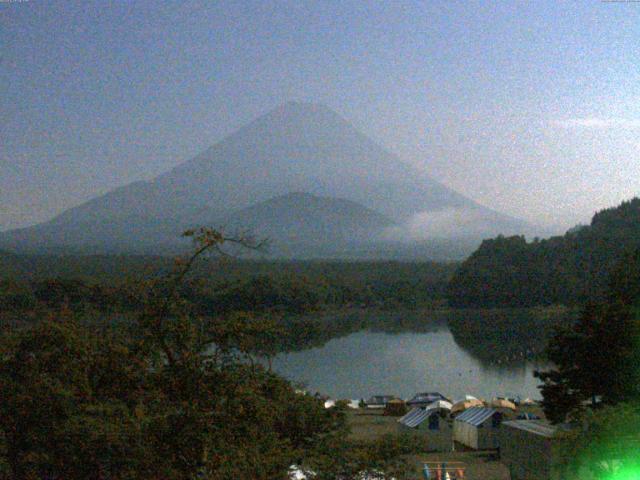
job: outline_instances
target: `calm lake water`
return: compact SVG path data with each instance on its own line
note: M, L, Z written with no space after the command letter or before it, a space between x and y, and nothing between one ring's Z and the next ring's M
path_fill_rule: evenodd
M438 391L452 399L467 394L490 399L495 395L516 394L524 397L540 398L537 379L533 377L533 370L544 368L546 364L513 355L507 360L492 354L505 348L505 343L511 343L511 351L518 351L518 345L524 345L529 339L526 334L509 332L501 337L493 332L492 340L488 341L481 328L477 338L462 339L469 344L464 348L450 331L446 321L439 319L429 323L426 329L388 333L367 329L329 340L322 346L279 355L273 361L273 369L293 381L302 382L312 392L317 391L335 398L366 398L375 394L390 394L408 398L420 391ZM527 319L515 319L526 323Z

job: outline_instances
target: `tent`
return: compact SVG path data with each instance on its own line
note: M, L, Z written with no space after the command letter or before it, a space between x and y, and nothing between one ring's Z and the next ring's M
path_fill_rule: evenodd
M425 407L436 401L441 400L450 401L445 396L438 392L423 392L419 393L416 393L413 398L406 402L408 406L415 407Z
M384 408L388 402L396 398L396 397L389 395L374 395L368 399L365 403L367 408Z
M478 398L472 395L465 394L463 398L456 400L457 401L453 403L456 403L461 401L470 400L478 400Z
M449 402L445 400L439 400L434 402L426 407L428 409L440 409L449 410L449 412L452 408L452 404Z
M385 406L384 415L389 416L402 416L407 413L407 409L406 405L404 401L400 399L393 399L388 402Z
M500 398L494 398L491 403L490 406L494 408L500 408L509 409L515 411L516 409L516 405L512 402L508 400Z
M459 413L473 407L484 407L484 403L477 399L471 399L467 400L463 400L459 401L452 405L451 414Z

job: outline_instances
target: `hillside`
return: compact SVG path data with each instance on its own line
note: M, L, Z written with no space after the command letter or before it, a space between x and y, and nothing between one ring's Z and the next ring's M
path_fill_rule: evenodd
M333 245L333 251L337 253L341 249L354 251L364 249L368 246L375 247L375 243L370 240L395 223L386 217L353 201L316 196L304 193L289 193L234 212L219 222L226 229L230 231L248 229L270 239L269 253L273 255L301 258L314 256L315 251L329 245Z
M117 189L64 212L50 221L30 228L0 233L0 247L22 252L77 251L92 253L119 252L159 253L179 246L178 236L185 227L224 221L244 209L261 210L261 203L295 192L301 192L318 197L356 202L369 211L360 219L357 215L343 216L333 228L324 229L321 238L331 243L350 231L360 232L362 224L372 221L371 210L399 226L390 234L383 229L368 233L368 237L391 244L398 241L414 244L427 242L431 239L473 238L477 241L489 235L520 233L528 226L523 222L486 208L437 182L420 170L404 162L357 130L339 115L324 106L298 103L288 103L255 120L194 158L149 182L137 182ZM328 218L321 210L310 209L306 224L322 224ZM317 243L316 229L303 227L299 231L304 243ZM284 208L272 216L282 219L293 211ZM253 222L258 227L268 226L268 215L264 222ZM267 232L287 237L273 227ZM238 216L253 216L248 210Z
M589 226L570 230L565 235L528 243L523 236L505 237L501 236L484 242L459 268L449 285L448 299L451 305L461 307L485 307L504 306L521 307L538 305L561 304L574 305L601 299L606 295L610 275L621 258L640 247L640 199L635 198L614 208L606 209L595 214Z

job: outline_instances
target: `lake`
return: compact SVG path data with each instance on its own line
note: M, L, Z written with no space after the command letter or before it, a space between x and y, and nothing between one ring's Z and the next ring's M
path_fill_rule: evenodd
M517 394L523 397L540 398L537 379L533 377L533 371L547 366L532 353L543 348L550 327L547 319L542 326L539 318L529 312L452 312L436 315L431 312L360 313L373 316L372 325L336 338L329 339L321 346L277 355L273 361L273 369L293 381L304 383L307 389L337 398L366 398L375 394L390 394L408 398L420 391L439 391L451 399L467 394L489 399L496 395ZM400 319L405 327L386 332L380 325L395 326Z

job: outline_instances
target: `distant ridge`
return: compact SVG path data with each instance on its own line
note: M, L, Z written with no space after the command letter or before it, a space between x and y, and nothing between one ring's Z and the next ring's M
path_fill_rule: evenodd
M121 187L66 211L50 221L33 227L0 233L0 248L21 252L68 250L95 252L162 252L180 245L178 237L182 230L192 225L227 222L238 226L241 218L279 238L291 238L295 225L285 226L286 214L277 207L284 201L292 213L297 203L308 203L306 213L309 217L297 234L296 241L317 245L318 241L350 243L343 252L349 256L349 248L357 248L364 224L368 239L380 237L386 227L394 224L399 232L418 215L421 221L433 215L439 222L431 225L432 234L439 238L481 238L492 234L521 232L527 227L526 223L486 208L435 181L422 171L404 162L357 130L339 115L323 105L289 102L258 118L192 159L148 182L137 182ZM328 224L329 211L339 205L330 206L330 199L359 205L350 214L346 203L339 203L346 215L334 217ZM410 234L397 233L402 242L424 242L424 238L412 239ZM326 225L320 236L315 225ZM288 194L310 196L296 198ZM375 223L379 231L371 231ZM392 243L398 239L386 239Z
M221 224L225 229L236 230L248 229L270 239L270 253L291 257L312 257L317 248L333 245L333 251L348 249L357 250L367 246L372 249L379 242L380 232L395 224L392 220L355 202L349 200L317 196L302 192L294 192L267 200L234 212L222 220Z

